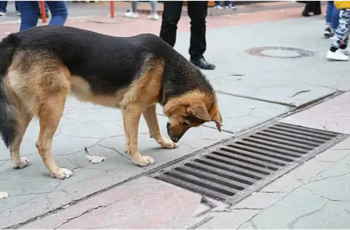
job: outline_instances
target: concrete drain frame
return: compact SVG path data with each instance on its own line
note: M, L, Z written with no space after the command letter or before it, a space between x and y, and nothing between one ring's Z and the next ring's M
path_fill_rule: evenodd
M236 203L285 174L327 149L345 139L349 135L334 132L310 128L303 126L294 125L277 121L263 126L237 137L232 140L225 142L211 148L205 149L197 154L167 167L159 170L149 175L151 177L232 205Z

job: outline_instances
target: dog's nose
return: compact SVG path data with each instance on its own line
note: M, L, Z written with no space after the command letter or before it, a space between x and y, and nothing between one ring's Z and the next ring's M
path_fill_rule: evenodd
M168 122L166 125L167 131L169 131L170 127L170 123Z
M171 140L176 143L180 140L179 139L178 137L171 137Z

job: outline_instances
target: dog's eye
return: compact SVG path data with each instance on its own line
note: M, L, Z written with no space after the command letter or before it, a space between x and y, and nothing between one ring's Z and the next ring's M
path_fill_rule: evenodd
M183 125L188 126L190 126L190 123L186 121L185 122L184 120Z

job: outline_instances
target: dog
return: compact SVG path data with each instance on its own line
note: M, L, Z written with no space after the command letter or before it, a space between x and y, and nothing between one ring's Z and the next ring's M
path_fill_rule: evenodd
M199 126L206 122L215 121L217 129L221 131L222 119L215 91L202 72L160 38L152 34L144 34L128 37L115 37L73 27L53 26L42 26L9 35L0 42L0 130L4 143L10 151L11 160L16 168L25 168L29 162L26 158L20 156L20 146L27 127L34 116L39 118L40 133L36 143L38 151L47 169L52 176L59 179L64 179L72 176L72 171L57 166L52 153L52 141L64 109L66 99L68 95L72 95L82 102L90 102L95 104L119 109L122 111L127 153L134 163L139 166L147 166L153 164L154 160L148 156L142 156L138 150L138 128L141 115L145 118L150 134L162 148L172 149L178 147L178 142L188 129ZM167 126L168 139L161 134L156 113L156 103L163 105L163 112L168 118Z

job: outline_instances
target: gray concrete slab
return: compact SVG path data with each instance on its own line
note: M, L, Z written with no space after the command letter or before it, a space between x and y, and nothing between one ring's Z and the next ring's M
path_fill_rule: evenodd
M46 217L30 224L21 227L25 229L40 228L58 228L63 229L70 228L167 228L179 228L191 222L193 215L200 205L201 196L180 188L157 180L146 177L143 177L127 183L78 204L67 208L60 212Z
M350 125L349 121L350 113L349 111L350 107L350 92L345 93L309 109L292 115L282 120L287 123L303 125L309 127L337 132L350 134ZM316 117L318 119L311 119Z
M338 90L349 90L348 68L346 64L337 62L328 62L325 58L325 54L330 44L329 39L322 39L322 32L324 24L323 18L315 17L313 18L302 18L252 24L248 26L227 27L207 30L207 39L208 47L205 55L207 60L216 64L216 71L205 71L206 76L211 79L215 88L224 92L286 103L298 106ZM302 49L314 52L317 56L311 57L285 59L254 56L246 53L246 50L255 47L265 47L267 46L278 46ZM175 48L184 55L188 57L188 42L191 34L188 32L179 34ZM284 31L285 32L272 35L268 31ZM300 33L304 36L294 36ZM290 51L291 55L296 54ZM270 35L265 36L266 32ZM238 74L243 76L234 76Z

